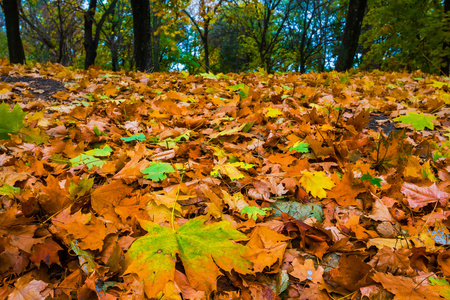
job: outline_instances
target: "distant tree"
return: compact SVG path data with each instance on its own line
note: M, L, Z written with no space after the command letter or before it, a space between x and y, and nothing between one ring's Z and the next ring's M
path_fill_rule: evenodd
M349 2L345 26L341 45L335 67L336 71L344 71L349 69L353 67L354 59L358 46L361 30L362 24L367 6L367 0L350 0Z
M20 34L19 17L18 4L19 4L18 0L3 0L1 3L5 18L5 22L7 34L8 47L9 53L10 63L18 63L25 64L25 55L21 37Z
M183 11L188 16L198 33L202 42L204 53L204 61L206 73L210 71L209 48L209 37L211 29L211 25L215 20L216 15L224 0L198 0L194 1L191 1L191 6Z
M97 0L90 0L88 10L84 12L84 35L85 39L84 44L86 54L85 59L85 69L87 69L92 65L94 65L97 54L97 50L100 39L100 36L103 25L108 16L113 12L118 1L119 0L112 0L108 8L102 15L100 20L96 25L95 33L93 33L93 26L95 22L95 16L97 4Z
M259 57L259 63L268 73L273 72L274 55L277 50L283 37L282 32L289 18L295 2L294 0L266 0L261 2L256 0L244 0L240 3L235 4L236 8L229 17L229 18L238 22L245 32L245 38L240 40L249 47L254 47Z
M19 13L21 18L25 23L23 36L27 43L27 48L31 49L30 53L37 61L54 61L66 66L72 64L77 57L81 57L83 45L82 16L82 2L75 0L22 0L22 4L19 8Z
M102 39L107 47L109 48L111 61L110 63L113 71L117 71L121 68L127 68L133 65L133 41L131 8L129 7L128 0L119 0L113 11L108 15L107 19L101 29L102 33ZM107 10L108 8L101 6L100 9Z
M443 74L445 65L450 52L444 45L450 41L450 18L445 16L445 1L401 0L373 0L368 2L368 12L364 19L364 23L367 28L361 37L364 46L367 50L362 59L361 67L366 68L379 67L384 70L402 70L413 71L421 68L422 72Z
M336 43L337 31L340 19L336 16L341 6L336 4L336 1L318 0L304 0L294 7L283 32L285 37L282 42L283 54L286 58L285 64L290 66L289 70L293 70L299 72L304 73L308 70L314 69L319 71L323 71L326 64L326 60L330 55L330 48Z

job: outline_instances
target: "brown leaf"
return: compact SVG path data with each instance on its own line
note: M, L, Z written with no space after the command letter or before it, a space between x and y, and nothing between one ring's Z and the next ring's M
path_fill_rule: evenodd
M409 183L405 182L402 186L401 191L407 198L408 203L411 208L416 209L423 207L431 203L435 203L435 202L439 201L441 205L445 206L450 198L450 194L442 191L436 186L436 183L433 183L433 185L426 187L422 187Z
M123 184L121 180L115 180L110 183L99 188L93 191L91 195L91 199L92 207L98 214L103 215L110 213L114 214L114 208L119 202L121 200L132 192L133 189L130 186Z
M402 300L442 300L438 293L437 293L424 284L427 284L427 280L423 280L416 282L411 278L407 277L399 276L395 276L389 273L376 272L372 277L374 281L381 283L383 287L395 295L396 295L395 299Z
M48 284L42 281L38 280L34 280L28 281L28 279L22 277L17 280L15 284L15 290L8 296L8 300L43 300L47 298L43 296L42 297L41 293L47 286Z

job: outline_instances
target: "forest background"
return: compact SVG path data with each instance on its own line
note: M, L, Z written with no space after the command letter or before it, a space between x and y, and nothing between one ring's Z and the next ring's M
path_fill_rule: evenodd
M3 0L0 18L0 56L7 57L8 53L7 30L9 26L10 62L56 62L66 66L85 68L95 64L103 69L152 71L156 72L177 71L187 71L192 74L204 72L251 72L259 69L274 72L342 71L358 66L362 69L403 70L411 71L418 69L428 73L449 74L450 56L450 0L395 0L391 1L343 0L168 0L161 1L137 0Z

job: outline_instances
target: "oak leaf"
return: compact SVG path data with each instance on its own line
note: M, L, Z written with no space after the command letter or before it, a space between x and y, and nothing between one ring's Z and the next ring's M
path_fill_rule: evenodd
M146 295L150 298L155 297L165 286L168 282L174 280L177 255L181 258L188 280L194 289L210 292L216 289L216 278L221 274L219 267L227 272L233 269L239 273L245 274L250 272L251 263L242 257L248 248L231 241L246 239L245 235L231 228L229 222L225 221L205 225L205 219L195 218L188 221L177 230L166 227L162 227L152 222L141 220L141 227L147 231L146 235L134 241L127 253L127 266L126 273L136 273L144 282Z

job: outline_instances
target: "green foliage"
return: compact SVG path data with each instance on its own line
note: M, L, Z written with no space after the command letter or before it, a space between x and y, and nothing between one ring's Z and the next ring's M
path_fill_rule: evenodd
M140 172L146 174L145 179L150 179L154 181L160 181L165 179L169 173L175 172L175 170L172 166L171 164L163 162L154 162L149 166Z
M364 181L369 181L370 183L379 187L381 187L382 178L376 178L371 175L368 173L361 175L360 179Z
M26 113L22 111L22 110L18 104L14 106L12 111L10 111L9 105L3 102L0 106L0 140L9 140L10 138L8 134L17 134L21 128L25 126L23 122L25 117Z
M289 148L289 151L294 151L302 153L307 153L309 152L308 148L309 144L306 142L302 142L298 141L300 142L295 143L293 147Z
M433 130L434 128L432 121L433 120L437 118L436 116L426 116L422 113L419 114L414 112L412 112L405 116L401 116L393 119L395 121L400 121L405 124L410 124L414 129L419 130L423 130L426 128L425 127L430 129Z
M363 28L367 29L361 38L365 48L370 50L363 56L363 67L371 68L379 66L384 69L395 70L401 70L405 68L412 70L420 69L425 72L438 73L442 63L442 59L450 53L443 50L443 40L450 41L450 31L448 31L448 22L444 17L441 1L403 0L386 1L375 0L369 2L369 9L364 21Z

